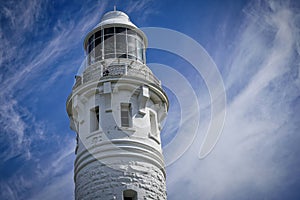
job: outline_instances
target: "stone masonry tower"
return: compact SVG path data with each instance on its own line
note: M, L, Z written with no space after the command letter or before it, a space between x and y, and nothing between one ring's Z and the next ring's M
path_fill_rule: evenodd
M112 11L105 14L100 23L85 37L84 46L87 56L85 67L81 74L76 75L76 82L67 101L67 110L70 120L70 126L77 134L76 158L74 166L75 200L142 200L147 199L166 200L166 187L165 183L166 177L162 152L160 135L161 123L166 116L168 107L168 100L160 82L146 65L145 50L147 46L147 39L144 33L133 24L125 13L118 11Z

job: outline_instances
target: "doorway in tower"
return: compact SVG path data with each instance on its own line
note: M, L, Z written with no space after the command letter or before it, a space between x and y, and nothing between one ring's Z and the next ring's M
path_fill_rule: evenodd
M123 191L123 200L137 200L137 192L133 190L127 190Z
M97 106L91 109L90 110L90 132L93 132L99 130L99 106Z

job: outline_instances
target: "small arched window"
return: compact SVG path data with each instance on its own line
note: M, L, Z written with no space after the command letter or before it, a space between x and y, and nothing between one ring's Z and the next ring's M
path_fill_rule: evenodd
M132 127L132 119L131 115L132 117L131 104L129 103L121 103L121 126L124 127Z
M137 200L137 192L133 190L129 189L128 190L124 190L123 193L123 200Z

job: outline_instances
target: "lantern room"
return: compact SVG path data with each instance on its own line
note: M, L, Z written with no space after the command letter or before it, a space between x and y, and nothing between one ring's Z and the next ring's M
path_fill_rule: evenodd
M147 46L147 39L143 32L141 31L130 21L128 16L124 13L120 11L112 11L105 14L102 19L100 23L89 33L87 35L85 39L84 46L86 53L87 53L88 65L92 64L96 62L108 59L117 59L121 60L123 59L136 61L144 64L146 63L145 56L145 49Z

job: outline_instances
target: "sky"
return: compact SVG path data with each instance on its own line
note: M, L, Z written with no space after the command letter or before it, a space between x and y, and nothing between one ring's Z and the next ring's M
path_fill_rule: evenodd
M165 159L167 163L167 191L168 199L175 200L179 199L204 200L288 199L293 200L300 199L300 61L300 3L296 0L250 0L175 1L165 0L120 1L96 0L78 1L22 0L18 1L2 0L0 4L0 164L0 200L46 199L69 200L74 199L73 166L75 155L76 134L70 130L65 105L66 100L71 91L74 79L85 57L83 42L86 35L98 23L105 12L113 10L113 6L129 15L132 22L139 27L155 27L174 31L183 35L187 39L180 41L170 39L177 49L177 53L163 48L149 48L147 52L147 63L160 80L170 99L169 113L161 134ZM223 112L227 114L216 126L221 130L219 139L211 152L204 158L199 156L202 145L211 127L216 128L213 122ZM205 55L212 59L201 74L189 59L192 58L203 64ZM214 95L208 80L213 80L221 82L224 90ZM226 105L217 109L218 113L213 115L214 103L224 96L226 97ZM195 42L202 47L202 51L193 51L189 41ZM182 56L180 52L187 53L192 57Z

